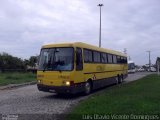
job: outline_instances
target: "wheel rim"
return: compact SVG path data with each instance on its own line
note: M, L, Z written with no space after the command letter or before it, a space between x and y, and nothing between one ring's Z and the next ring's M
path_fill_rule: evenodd
M85 90L86 94L89 94L91 90L91 87L89 82L88 81L85 85Z
M120 78L120 82L122 83L122 78Z
M116 77L116 84L118 84L118 77Z
M121 83L122 83L124 79L123 80L123 75L121 78Z
M123 76L120 76L120 83L124 82L123 81Z

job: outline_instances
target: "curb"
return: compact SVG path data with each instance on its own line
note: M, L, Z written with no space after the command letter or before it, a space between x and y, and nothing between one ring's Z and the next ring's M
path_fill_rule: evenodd
M23 87L29 85L33 85L37 83L38 82L35 81L26 83L18 84L11 84L4 86L0 86L0 90L12 89L13 88Z

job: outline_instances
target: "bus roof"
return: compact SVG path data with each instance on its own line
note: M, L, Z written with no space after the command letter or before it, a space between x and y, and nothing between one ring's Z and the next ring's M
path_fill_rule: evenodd
M103 48L99 48L99 47L84 43L80 42L75 42L73 43L65 43L53 44L43 45L42 48L46 48L59 47L77 47L89 49L97 51L105 52L113 54L127 57L127 55L117 51L109 49Z

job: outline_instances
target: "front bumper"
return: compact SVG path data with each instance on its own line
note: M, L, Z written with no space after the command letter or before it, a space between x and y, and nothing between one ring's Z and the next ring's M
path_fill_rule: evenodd
M62 93L66 94L64 93L68 94L66 93L74 94L79 93L84 91L84 83L80 83L82 84L76 84L73 86L50 86L41 84L37 84L38 90L40 91L49 92L54 91L58 93Z

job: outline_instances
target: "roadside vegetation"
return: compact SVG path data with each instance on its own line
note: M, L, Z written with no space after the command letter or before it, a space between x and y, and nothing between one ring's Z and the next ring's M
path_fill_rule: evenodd
M151 115L155 115L160 113L160 77L154 74L145 77L136 81L131 82L131 83L114 86L106 89L102 91L100 91L81 102L71 110L71 111L67 117L67 119L71 120L82 119L87 119L87 116L83 116L85 115L89 115L88 118L95 114L106 115L115 115L113 114L120 115L127 115L136 114L141 115L139 114Z
M37 73L36 72L36 64L38 60L38 56L32 56L28 59L22 59L11 55L7 53L3 52L1 53L0 51L0 86L11 84L17 84L24 83L28 82L35 81L36 75L34 74L33 73ZM29 72L34 72L32 73L31 73Z
M0 73L0 86L11 84L18 84L22 83L31 82L36 80L36 74L30 73L25 72L27 73L22 73L18 72L20 73L16 72L10 72L8 73Z
M16 71L21 71L19 72L23 71L27 71L28 67L29 66L33 68L37 67L36 66L36 64L38 60L38 56L32 56L28 59L24 59L24 60L20 58L13 56L7 53L3 53L5 52L1 53L0 54L0 72L9 72L7 71L11 72Z

